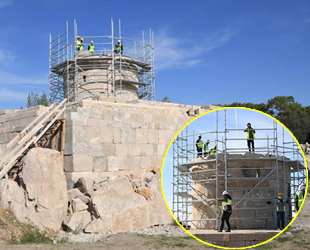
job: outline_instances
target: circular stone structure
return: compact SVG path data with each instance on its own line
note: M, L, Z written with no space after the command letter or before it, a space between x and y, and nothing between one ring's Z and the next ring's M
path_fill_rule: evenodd
M140 67L144 72L148 70L148 65L137 61L129 56L121 55L114 55L114 59L111 55L93 55L86 51L82 51L77 54L75 60L70 61L70 64L63 73L64 85L64 93L65 97L69 98L69 101L76 101L87 98L91 98L95 96L111 96L121 98L127 101L134 101L139 99L139 86L145 86L145 84L139 81Z
M241 201L233 210L230 221L232 229L274 229L277 216L275 205L278 190L283 192L284 188L284 183L286 183L287 194L283 194L285 199L291 197L290 188L290 168L292 167L289 163L284 164L271 155L266 156L264 155L251 153L239 154L227 154L227 190L232 197L234 206L237 202ZM216 207L216 201L212 199L216 196L216 168L215 155L209 155L205 158L192 160L195 162L210 160L210 163L204 163L192 167L192 179L194 183L193 187L197 192L192 191L193 198L201 201L201 197L197 193L201 194L211 207L221 215L221 202L219 202L219 208ZM203 202L194 202L192 206L192 219L194 220L191 225L191 229L216 229L216 215L208 205ZM224 153L219 153L217 170L218 172L218 196L221 197L222 193L225 189L225 164ZM286 217L289 218L293 215L289 206L286 206ZM271 206L265 203L270 200ZM252 188L252 192L245 196ZM271 171L277 166L277 170ZM290 222L287 220L286 225Z

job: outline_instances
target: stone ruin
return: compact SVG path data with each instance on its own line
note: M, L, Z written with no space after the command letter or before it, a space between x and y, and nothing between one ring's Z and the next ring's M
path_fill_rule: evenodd
M168 146L173 137L183 125L196 116L212 109L212 105L204 107L138 100L131 102L122 99L102 97L98 100L82 100L69 104L66 111L65 130L65 147L63 157L60 153L60 130L54 135L55 141L55 150L51 150L51 140L46 143L45 148L32 148L22 161L22 170L15 181L4 179L0 180L0 207L10 207L19 220L31 223L43 229L58 230L62 227L73 231L80 230L88 233L119 232L135 229L140 229L154 225L171 223L172 219L163 199L160 184L160 171L163 157ZM6 144L39 115L47 109L41 105L27 109L21 110L5 110L0 112L0 156Z
M271 178L263 180L259 186L263 189L255 189L242 201L238 205L233 211L230 221L232 228L243 229L274 229L276 216L275 207L275 198L277 195L275 187L277 181L276 170L269 176ZM228 191L233 200L233 205L241 199L249 191L249 187L254 187L262 180L258 177L265 177L271 170L269 169L275 167L275 160L268 160L268 158L273 156L250 153L240 154L227 154L227 158L231 159L235 158L242 159L235 162L229 162L227 173L228 187ZM200 171L217 168L215 162L211 163L205 163L192 167L192 177L193 181L206 180L205 184L197 182L193 187L204 195L204 199L212 199L208 202L214 210L221 212L221 209L217 210L215 200L211 200L216 196L216 186L215 171L205 172ZM205 204L201 202L195 202L192 207L192 219L212 219L216 218L215 213ZM225 188L225 172L224 153L219 153L218 156L219 161L218 166L218 194L220 197ZM284 167L287 172L285 172L285 178L286 182L290 180L290 165L286 163L278 162L278 190L283 192L284 188ZM212 221L204 221L192 222L191 229L216 229L216 221ZM215 155L209 155L204 159L195 159L194 162L215 159ZM286 189L288 193L283 195L290 198L290 189L288 185ZM191 192L196 199L201 199L195 192ZM287 215L291 216L292 212L287 206ZM272 205L267 205L265 201L271 201ZM259 169L249 169L252 167L259 167ZM263 207L267 209L256 209ZM255 199L260 197L263 199ZM257 159L255 162L253 158Z

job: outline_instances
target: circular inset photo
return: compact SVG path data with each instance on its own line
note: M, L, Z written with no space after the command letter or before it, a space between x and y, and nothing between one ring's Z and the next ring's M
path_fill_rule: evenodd
M204 114L194 119L180 130L174 138L166 152L162 170L162 184L165 201L172 215L178 224L188 233L204 243L221 248L243 248L265 243L279 235L292 223L302 207L307 189L307 171L303 153L293 134L282 124L270 116L255 110L243 108L222 108Z

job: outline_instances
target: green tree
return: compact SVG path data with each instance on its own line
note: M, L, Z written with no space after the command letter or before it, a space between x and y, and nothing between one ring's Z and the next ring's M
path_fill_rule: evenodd
M255 109L261 111L270 115L274 117L286 126L294 135L299 142L300 143L310 142L310 106L303 107L300 103L296 102L295 101L293 96L278 96L274 98L267 101L267 103L254 104L254 103L236 103L221 105L227 107L245 107Z
M170 97L165 96L161 101L162 102L166 102L171 103L171 102L169 98Z
M41 95L42 96L40 96L32 91L29 94L28 92L27 101L27 105L26 103L27 108L38 105L49 106L49 101L48 101L46 93L43 90Z

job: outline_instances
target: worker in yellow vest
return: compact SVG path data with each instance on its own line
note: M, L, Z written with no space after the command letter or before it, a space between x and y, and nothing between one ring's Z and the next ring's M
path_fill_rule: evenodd
M115 54L123 54L123 42L122 44L121 40L117 40L119 41L115 44L114 51Z
M81 43L80 36L77 36L76 41L76 50L79 51L80 51Z
M297 213L301 207L304 197L305 193L305 186L301 185L300 185L298 189L298 191L295 196L295 212Z
M255 130L251 127L251 123L248 123L247 126L247 128L243 131L247 133L246 135L247 143L249 150L250 153L252 149L253 154L254 152L254 144L255 134Z
M222 193L222 198L216 199L218 198L212 198L218 201L222 202L222 210L221 225L219 230L217 231L221 233L224 227L224 222L226 222L227 226L227 230L224 232L230 232L231 230L229 219L232 213L232 198L226 190Z
M81 39L81 43L80 44L79 51L83 51L84 49L84 44L83 43L84 39L82 37Z
M207 140L204 145L204 157L205 157L210 153L209 150L209 146L208 146L210 142L210 140Z
M202 158L203 140L202 142L201 138L202 140L202 136L200 135L198 135L198 139L196 141L196 148L198 153L197 154L197 158Z
M210 149L210 154L216 154L217 152L217 145L215 145L213 146L215 147Z
M96 53L95 52L95 48L94 43L95 42L91 41L89 46L88 47L88 51L92 54Z
M278 230L281 230L285 228L285 220L286 204L290 203L289 202L289 200L285 201L282 199L283 195L280 191L278 194L278 199L276 200L277 210L277 224ZM281 223L282 225L282 226L280 225Z

